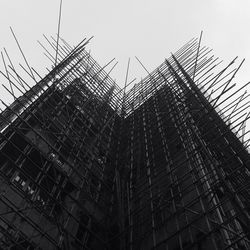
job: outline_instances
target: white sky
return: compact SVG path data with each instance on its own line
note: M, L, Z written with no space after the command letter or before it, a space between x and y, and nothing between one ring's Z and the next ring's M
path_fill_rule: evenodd
M250 79L250 14L250 0L116 0L63 0L63 4L61 28L61 36L74 46L85 37L95 36L88 47L94 57L102 66L114 57L120 62L112 74L120 86L124 84L128 58L131 57L130 75L129 81L135 77L139 80L146 75L144 71L135 59L137 55L150 72L154 69L166 58L190 39L198 36L203 29L203 44L214 49L214 53L227 63L237 55L242 59L246 57L246 62L238 75L239 83L243 84ZM0 0L0 48L6 47L13 61L23 63L8 26L12 26L18 38L24 52L30 64L40 72L45 73L45 67L51 65L50 61L43 55L43 51L36 41L39 40L44 41L42 34L55 35L57 31L59 0ZM0 98L8 101L6 91L0 87ZM0 76L0 84L7 82ZM0 69L4 70L3 65L0 61Z

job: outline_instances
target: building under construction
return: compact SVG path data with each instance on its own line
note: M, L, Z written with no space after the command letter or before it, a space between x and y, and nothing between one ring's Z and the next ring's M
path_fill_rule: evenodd
M6 71L1 72L11 86L5 90L15 99L11 106L2 101L5 107L0 114L0 249L66 249L72 249L171 250L194 249L199 250L250 249L250 156L248 152L248 134L245 130L249 106L248 95L245 90L246 84L237 89L233 80L242 63L236 66L236 60L218 71L220 62L211 54L211 50L201 44L199 39L192 39L145 78L128 90L127 80L124 88L119 87L105 71L105 66L101 68L85 49L84 41L72 49L63 39L58 52L59 63L42 79L33 69L25 71L37 83L32 87L17 73L11 62L9 68L3 56ZM13 89L17 89L23 94L16 98ZM50 45L55 48L55 41L51 40Z

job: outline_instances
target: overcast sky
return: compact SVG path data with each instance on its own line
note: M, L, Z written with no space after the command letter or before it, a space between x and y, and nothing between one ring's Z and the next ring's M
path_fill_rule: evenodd
M237 55L242 59L246 57L246 62L239 74L239 78L242 84L250 79L250 0L117 0L63 0L61 31L61 36L71 44L75 45L85 37L95 36L88 47L94 58L102 65L115 57L119 63L112 75L120 85L124 85L127 61L131 56L131 67L129 79L145 77L145 73L134 57L138 56L150 72L164 61L163 60L193 37L198 37L203 29L203 39L202 43L214 49L214 54L222 59L227 63ZM29 63L36 68L38 72L45 73L45 67L51 65L50 61L43 55L43 51L36 40L44 41L41 34L55 35L57 31L58 14L60 0L0 0L0 48L6 47L11 57L15 62L22 61L8 26L13 27ZM0 97L5 99L5 93L0 87ZM1 69L3 69L2 62L0 62ZM5 82L1 77L1 82Z

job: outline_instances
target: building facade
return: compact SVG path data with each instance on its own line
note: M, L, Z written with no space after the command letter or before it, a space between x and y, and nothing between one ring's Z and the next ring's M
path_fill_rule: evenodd
M0 180L1 184L0 207L0 248L5 249L167 249L249 249L250 201L250 158L247 147L247 143L239 133L248 118L244 112L249 102L241 103L245 96L235 97L232 102L221 105L235 95L228 94L223 100L224 93L229 93L236 69L227 73L227 67L214 75L210 74L216 63L208 48L201 46L197 39L193 39L174 54L154 71L128 91L122 90L80 45L75 48L63 47L61 62L33 87L28 89L9 106L0 114ZM210 88L219 86L211 92Z

